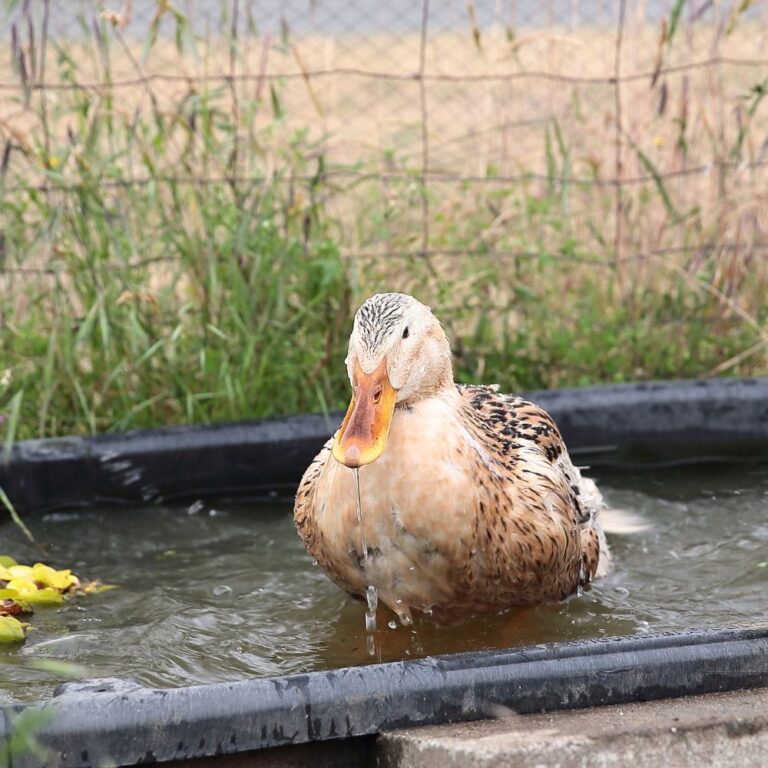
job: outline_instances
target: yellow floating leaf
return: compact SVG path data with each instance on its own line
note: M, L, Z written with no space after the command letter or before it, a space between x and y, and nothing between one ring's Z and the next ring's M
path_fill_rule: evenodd
M32 607L61 605L65 601L67 594L76 593L91 594L113 589L113 585L104 585L97 581L81 583L79 578L69 569L58 570L43 563L36 563L32 566L18 564L12 557L0 556L0 626L0 643L20 642L24 640L26 632L35 628L18 621L15 617L32 612Z
M18 603L26 603L23 597L16 589L11 589L7 588L0 588L0 601L7 600L12 600Z
M32 572L32 567L25 565L17 565L19 564L8 567L8 569L12 577L31 578Z
M37 582L45 584L47 586L52 586L51 581L55 579L57 575L57 571L53 568L45 564L39 562L34 564L31 570L32 578Z
M16 616L32 612L30 605L22 598L18 594L15 590L8 590L0 589L0 615L7 616Z
M59 605L64 602L64 598L61 592L51 587L46 587L35 592L27 594L23 596L23 600L31 605L38 605L42 606Z
M25 596L38 591L38 588L32 579L22 577L18 577L11 580L7 585L6 589L16 591L21 596Z
M60 570L58 571L42 563L36 563L31 570L31 577L35 582L40 583L47 587L51 587L60 591L65 591L73 586L78 586L79 580L72 573L70 569Z
M3 615L0 619L0 643L14 643L23 642L25 638L25 633L23 624L13 617Z

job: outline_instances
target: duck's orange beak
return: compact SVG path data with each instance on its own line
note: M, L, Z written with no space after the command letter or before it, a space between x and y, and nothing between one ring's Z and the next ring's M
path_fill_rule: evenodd
M385 448L396 400L396 393L389 382L385 359L380 366L370 374L365 374L358 363L353 374L354 394L344 419L335 439L332 452L335 459L350 468L356 468L374 461L379 457Z

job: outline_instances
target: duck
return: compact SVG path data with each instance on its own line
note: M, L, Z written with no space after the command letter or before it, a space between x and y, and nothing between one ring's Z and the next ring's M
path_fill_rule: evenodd
M342 423L306 469L295 496L294 523L308 553L332 581L354 598L363 600L373 586L380 602L395 614L402 625L411 625L416 614L443 624L451 624L471 615L560 601L586 588L610 569L611 557L600 515L607 506L597 486L572 463L557 424L544 409L520 397L501 393L497 386L459 384L454 381L451 348L443 327L429 307L406 293L379 293L368 298L355 314L345 363L353 394Z

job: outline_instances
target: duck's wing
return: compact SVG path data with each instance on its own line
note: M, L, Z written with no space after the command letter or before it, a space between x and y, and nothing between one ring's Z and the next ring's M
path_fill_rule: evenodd
M581 581L586 583L596 576L607 572L609 558L608 549L599 519L599 511L605 507L603 498L594 482L588 478L584 478L571 461L561 434L553 419L543 408L520 397L499 393L497 387L467 386L459 385L466 413L473 425L473 430L483 436L483 441L494 460L503 466L513 485L525 484L549 507L554 507L560 515L575 522L581 530L581 543L584 565Z

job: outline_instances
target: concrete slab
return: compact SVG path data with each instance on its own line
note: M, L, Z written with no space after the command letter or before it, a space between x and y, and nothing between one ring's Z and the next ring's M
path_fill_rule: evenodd
M399 731L378 737L375 749L376 768L510 768L517 766L532 768L611 768L617 766L664 766L668 768L715 766L763 767L768 765L768 689L746 691L546 714L518 715L512 712L500 712L497 720Z

